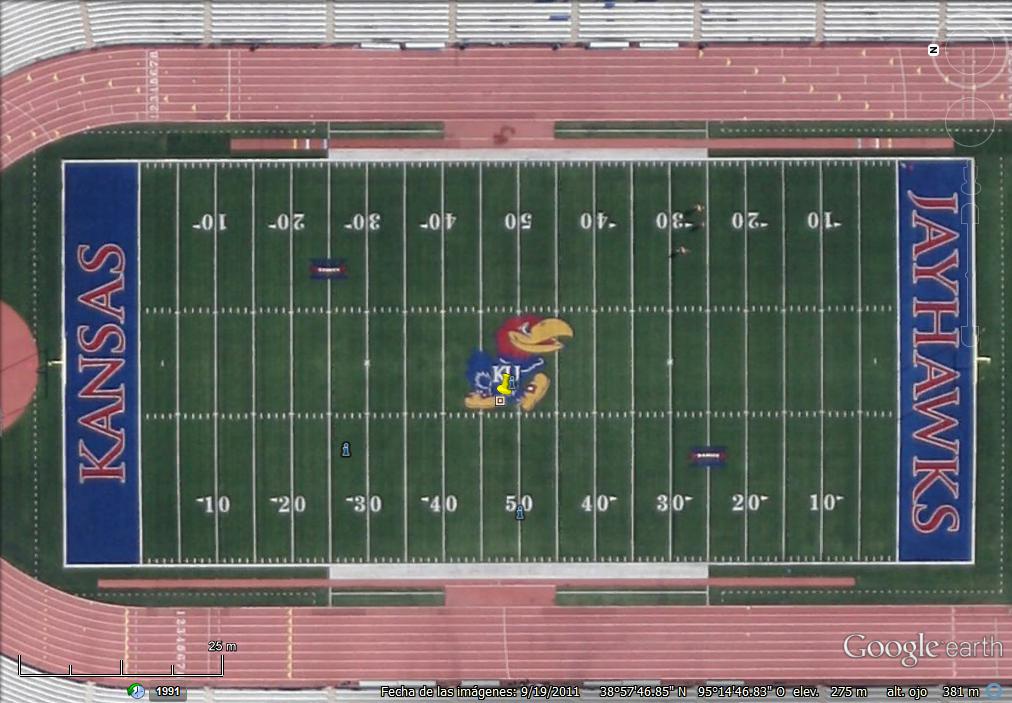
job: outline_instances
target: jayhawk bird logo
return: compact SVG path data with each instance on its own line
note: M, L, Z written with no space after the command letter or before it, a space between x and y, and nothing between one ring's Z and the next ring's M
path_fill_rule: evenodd
M545 364L544 355L560 351L564 345L559 339L573 337L573 331L565 321L554 318L542 318L532 315L525 315L508 318L495 334L499 357L495 358L483 350L475 350L468 361L467 378L472 389L465 399L465 405L472 409L491 409L495 407L496 387L501 383L504 373L509 373L512 379L516 379L516 390L510 395L505 397L507 404L518 404L525 411L532 410L543 399L550 385L550 378L542 371Z

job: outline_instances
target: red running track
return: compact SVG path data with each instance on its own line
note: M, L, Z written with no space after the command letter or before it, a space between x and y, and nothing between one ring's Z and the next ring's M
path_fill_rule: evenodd
M0 165L4 168L53 140L89 129L137 123L177 122L440 119L466 133L469 121L505 121L550 139L553 119L785 120L1009 120L1009 74L1005 51L986 45L949 48L941 59L930 59L923 47L846 46L822 48L762 46L615 52L526 48L375 53L352 49L240 48L124 48L61 56L0 78L3 132ZM1007 647L1012 644L1012 612L1004 606L687 607L583 608L535 607L395 608L144 608L98 604L49 588L2 562L0 651L41 669L57 672L73 661L79 672L113 672L124 658L127 670L205 672L216 667L205 648L209 638L240 642L240 651L227 655L227 678L207 681L210 685L317 686L371 679L562 679L651 678L688 680L736 678L803 681L1012 680L1012 658L929 658L908 669L893 660L849 660L842 651L842 638L852 631L880 639L976 640L992 634ZM238 136L257 136L249 127L235 130Z
M4 617L0 643L4 656L22 655L28 665L55 672L72 662L81 673L116 672L122 657L129 672L166 672L171 663L183 674L215 671L218 659L206 651L208 639L239 642L238 652L226 655L226 679L191 682L209 685L317 687L364 680L492 678L522 680L551 678L576 681L623 678L675 680L736 679L808 682L971 681L1012 680L1012 657L934 658L905 669L896 660L862 660L846 658L841 647L847 633L863 633L870 639L915 640L921 631L927 640L976 640L992 635L1007 649L1012 645L1012 611L1006 607L987 606L665 607L616 607L300 608L143 608L97 604L45 586L3 562L0 567L3 583L0 604Z
M107 49L58 57L15 72L0 81L4 132L0 163L5 167L51 140L88 129L138 122L179 122L353 120L458 120L464 133L469 120L495 120L517 125L540 125L534 132L550 140L552 121L559 119L780 120L1005 120L1010 118L1009 71L1005 49L988 44L947 47L942 58L929 57L924 47L879 45L790 46L717 46L701 51L691 48L663 51L590 51L582 49L496 48L385 53L348 48L200 48L178 47ZM237 130L236 136L256 136L249 130Z

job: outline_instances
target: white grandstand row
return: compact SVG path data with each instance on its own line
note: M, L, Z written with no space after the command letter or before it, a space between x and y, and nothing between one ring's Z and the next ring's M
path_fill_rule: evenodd
M234 689L222 688L208 689L196 687L186 689L189 703L378 703L397 699L380 693L381 686L405 685L414 687L436 684L432 681L363 681L360 688L290 689ZM132 679L125 677L123 686L119 688L97 686L92 683L79 683L60 678L18 678L16 664L6 657L0 657L0 690L4 693L3 703L121 703L131 700L124 692ZM592 701L604 700L600 682L582 682L580 698ZM866 699L867 703L889 703L886 686L872 686ZM462 686L491 688L501 683L495 680L461 681ZM690 687L689 701L696 703L703 700L693 694L695 687ZM818 686L828 696L828 686ZM186 679L176 679L183 686ZM505 700L518 700L520 697L510 697ZM24 666L25 671L39 673Z
M465 43L710 42L783 41L967 41L989 39L1005 42L1012 34L1012 0L786 0L776 3L748 0L409 0L382 2L363 0L291 0L287 1L173 0L154 3L147 0L4 0L0 7L0 72L4 73L53 55L104 45L185 43L196 44L267 42L311 44L404 43L423 46Z
M7 703L37 703L41 702L76 703L122 703L131 700L124 690L134 679L124 678L122 687L115 688L52 677L34 677L18 676L17 663L6 657L0 657L0 688L3 692L2 702ZM187 687L187 700L196 703L295 703L331 703L370 697L372 692L341 689L294 689L280 690L224 688L208 689ZM22 672L35 674L41 673L23 665ZM186 688L186 679L176 679L173 683Z

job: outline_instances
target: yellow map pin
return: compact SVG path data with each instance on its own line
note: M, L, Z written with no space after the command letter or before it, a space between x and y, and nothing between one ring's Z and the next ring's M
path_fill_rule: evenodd
M502 380L500 384L496 389L501 395L508 396L512 394L512 390L509 383L510 379L510 373L502 373Z

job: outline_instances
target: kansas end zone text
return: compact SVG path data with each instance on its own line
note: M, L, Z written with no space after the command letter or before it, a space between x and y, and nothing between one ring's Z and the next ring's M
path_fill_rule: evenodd
M975 328L972 288L972 234L975 217L972 161L955 161L926 164L901 160L898 170L900 341L899 405L901 413L899 448L899 525L898 554L901 561L971 561L973 556L973 428Z
M96 163L64 165L64 297L64 409L65 563L70 564L135 564L141 562L140 509L140 409L138 300L139 296L138 173L137 165Z

